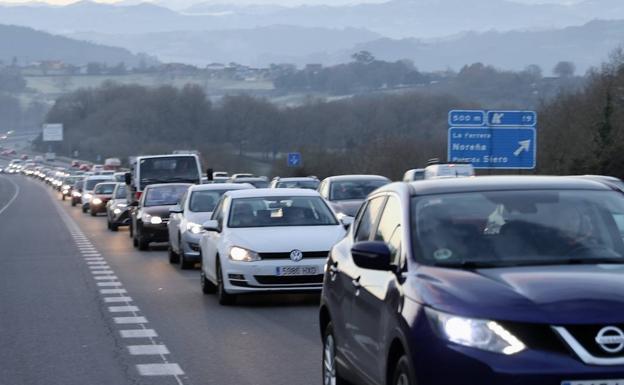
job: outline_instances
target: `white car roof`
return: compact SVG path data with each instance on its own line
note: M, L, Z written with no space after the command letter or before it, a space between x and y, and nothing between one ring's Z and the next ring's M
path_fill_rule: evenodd
M277 179L277 182L288 181L318 181L318 179L314 177L279 177L281 178Z
M218 184L209 184L193 185L189 191L197 191L218 190L236 190L251 189L255 188L251 185L242 183L220 183Z
M225 195L235 199L238 198L270 197L291 196L301 196L320 197L319 193L313 190L307 189L301 189L291 188L277 189L263 188L261 189L250 189L231 191L226 192Z

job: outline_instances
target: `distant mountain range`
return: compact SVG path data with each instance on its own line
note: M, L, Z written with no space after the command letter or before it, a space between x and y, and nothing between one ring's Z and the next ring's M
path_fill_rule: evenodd
M141 59L136 55L125 49L75 40L65 37L52 35L25 27L0 25L0 62L11 63L15 57L19 64L28 64L33 62L46 60L50 61L57 60L74 65L84 65L91 62L105 63L109 65L115 65L123 61L127 66L137 66Z
M430 71L443 70L449 68L459 70L463 65L480 62L504 69L520 70L531 64L537 64L548 74L558 61L567 60L574 62L579 73L586 71L589 67L598 65L607 58L608 54L624 42L624 20L618 21L593 21L581 26L539 31L485 32L471 32L438 39L390 39L366 30L354 29L339 30L285 26L264 27L255 29L202 32L178 32L143 34L105 34L83 33L70 35L71 37L106 44L117 44L134 52L144 51L157 56L160 60L183 62L201 66L214 62L228 63L232 61L253 66L267 66L272 63L292 63L300 65L315 63L330 65L350 61L353 53L363 50L369 51L377 58L390 61L411 59L420 70Z
M204 32L195 31L151 33L145 34L115 34L79 33L67 35L74 38L105 44L116 44L135 52L143 51L157 56L163 62L181 62L202 66L215 62L225 63L234 62L255 66L266 66L272 63L287 63L306 64L310 61L316 63L328 63L327 57L328 53L347 51L356 45L377 40L383 36L366 30L349 28L345 29L308 28L288 26L271 26L251 29L227 30Z
M246 29L275 25L291 25L306 27L339 29L350 28L367 29L390 38L427 38L451 35L468 31L483 32L491 30L501 31L551 29L583 24L594 19L624 19L624 0L588 0L572 5L544 4L526 4L505 0L391 0L385 3L344 6L300 6L296 7L227 5L207 3L194 5L181 12L149 3L121 6L84 1L63 7L54 7L35 4L20 6L0 6L0 23L22 25L57 33L93 32L102 33L140 33L237 29Z

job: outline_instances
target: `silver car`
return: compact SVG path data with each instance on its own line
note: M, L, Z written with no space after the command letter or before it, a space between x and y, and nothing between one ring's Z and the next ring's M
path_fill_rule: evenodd
M170 209L171 214L167 225L169 236L169 263L179 263L182 269L192 268L195 264L201 261L199 242L203 232L202 224L211 218L212 213L222 195L226 192L232 190L252 189L254 187L248 184L222 183L218 184L205 184L192 186L182 198L179 204Z
M322 197L328 201L336 212L341 220L345 217L354 217L369 193L391 182L388 178L376 175L344 175L329 177L323 180L319 186L318 190Z

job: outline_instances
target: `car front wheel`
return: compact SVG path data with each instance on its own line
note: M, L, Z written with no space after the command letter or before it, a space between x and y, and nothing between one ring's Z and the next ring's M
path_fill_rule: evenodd
M336 344L331 321L326 327L323 342L323 365L322 369L323 379L323 385L345 385L346 383L338 374L336 362Z
M202 270L200 274L200 280L203 294L212 294L216 292L217 291L217 287L206 277L204 272L202 268Z
M224 287L224 281L221 266L217 255L217 263L216 268L218 285L217 286L217 293L219 304L225 306L234 304L236 300L236 296L232 294L227 293Z
M392 385L416 385L416 382L411 372L408 358L405 354L398 360L393 376Z

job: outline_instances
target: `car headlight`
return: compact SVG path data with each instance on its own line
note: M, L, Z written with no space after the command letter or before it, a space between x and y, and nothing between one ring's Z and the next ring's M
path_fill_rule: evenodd
M85 193L83 196L84 199L88 201L89 200L92 198L92 194L88 193Z
M117 215L121 213L122 212L119 208L115 208L113 211L114 214Z
M97 205L101 204L102 202L103 201L99 198L94 198L91 202L92 204Z
M77 197L81 197L82 195L81 193L77 191L73 191L72 194L72 196Z
M261 260L260 256L256 252L240 247L235 246L230 248L229 257L232 261L247 262L252 262Z
M157 216L150 216L149 220L151 224L158 225L156 224L161 224L163 222L161 217Z
M527 348L520 340L498 323L494 321L461 317L439 312L428 308L426 312L435 325L440 335L449 341L461 345L507 355L512 355L521 352Z
M190 222L188 222L186 228L187 226L187 231L191 232L193 234L199 234L204 231L202 226L198 224Z

